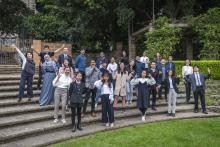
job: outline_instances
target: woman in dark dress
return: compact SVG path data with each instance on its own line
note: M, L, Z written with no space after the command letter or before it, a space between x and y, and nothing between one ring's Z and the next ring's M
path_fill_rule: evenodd
M137 104L137 108L141 111L142 115L142 121L145 121L145 113L149 105L149 87L150 85L154 85L156 82L152 76L148 74L147 76L147 73L144 69L141 74L141 78L132 79L131 82L132 85L137 85L138 93Z

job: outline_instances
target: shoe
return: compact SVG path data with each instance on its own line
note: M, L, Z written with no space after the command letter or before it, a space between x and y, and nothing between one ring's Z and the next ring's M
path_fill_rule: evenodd
M208 114L208 112L206 111L204 111L201 113Z
M109 123L106 123L106 127L109 127Z
M96 115L93 111L91 114L92 117L96 117Z
M129 102L129 101L127 101L126 103L128 106Z
M172 114L171 113L167 113L167 116L171 116Z
M53 123L54 121L54 123L58 123L59 120L58 119L54 119Z
M132 100L128 103L131 104L132 104Z
M74 125L73 129L72 127L72 132L76 132L76 126Z
M175 117L175 113L172 113L172 117Z
M22 99L20 97L17 102L20 103Z
M85 116L83 112L81 115L81 119L82 118Z
M29 99L26 101L30 102L31 100L31 98L27 98Z
M98 104L97 102L95 105L95 108L97 108Z
M78 124L77 128L79 131L83 131L82 127L79 125Z
M187 105L189 102L189 100L186 100Z
M194 110L194 113L198 113L198 110Z
M66 121L67 120L63 119L61 120L64 125L66 122Z
M145 116L142 116L142 121L145 121Z
M152 107L152 110L156 111L158 110L154 107Z
M112 123L111 122L110 127L114 127L114 123Z

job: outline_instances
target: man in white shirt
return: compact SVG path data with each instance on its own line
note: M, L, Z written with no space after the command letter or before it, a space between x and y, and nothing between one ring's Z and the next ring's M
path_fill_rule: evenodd
M107 69L110 73L111 74L116 72L118 67L117 62L116 64L115 59L113 56L111 59L111 62L108 64Z
M191 95L191 84L188 79L189 79L189 77L192 73L193 75L193 68L194 67L190 66L190 60L188 59L186 59L185 64L186 65L182 67L182 75L185 81L184 80L186 92L186 102L188 103L190 99Z
M149 59L146 54L146 52L144 52L142 57L140 58L140 62L144 63L145 65L145 69L148 69L148 65L150 61L149 60Z

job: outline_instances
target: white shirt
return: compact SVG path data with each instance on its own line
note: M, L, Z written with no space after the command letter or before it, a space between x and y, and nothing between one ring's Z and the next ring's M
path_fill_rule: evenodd
M108 85L104 84L103 83L101 80L99 80L95 82L94 85L96 87L101 90L101 95L105 94L109 94L109 98L110 100L114 100L113 90L113 86L111 83L111 89Z
M145 56L143 56L140 58L140 62L144 63L145 64L145 68L148 68L149 58Z
M195 73L194 72L196 81L196 86L201 86L202 85L200 76L199 72Z
M64 88L68 88L70 84L72 81L71 77L69 76L64 75L66 74L62 74L60 78L58 79L58 76L53 80L53 86L55 87ZM58 80L57 82L57 78Z
M16 47L16 51L17 51L19 55L22 60L22 70L24 70L27 60L24 54L17 48Z
M171 89L175 88L173 86L172 78L169 78L170 88Z
M113 63L109 63L107 67L107 70L111 73L116 71L118 67L118 66L115 62Z
M152 85L156 84L156 82L154 78L152 77L150 78L139 78L133 79L130 81L131 85L136 85L140 82L143 83L147 82L148 85Z
M193 67L192 66L188 66L186 65L182 67L182 76L185 77L185 76L193 74Z

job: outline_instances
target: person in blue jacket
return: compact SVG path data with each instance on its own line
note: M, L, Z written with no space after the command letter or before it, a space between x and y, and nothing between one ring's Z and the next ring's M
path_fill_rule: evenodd
M85 81L85 72L87 59L85 55L85 49L83 48L81 48L80 53L81 54L77 56L75 64L76 71L81 72L79 73L83 73L82 74L83 78L82 76L82 81Z
M145 68L145 64L141 62L140 61L140 57L138 56L136 56L135 70L135 71L138 78L141 76L142 70L146 69Z

